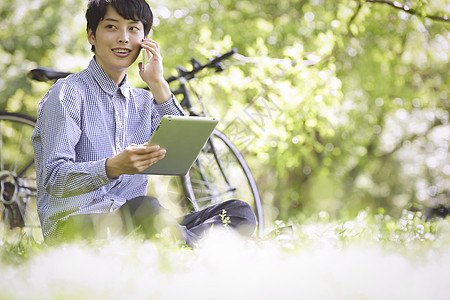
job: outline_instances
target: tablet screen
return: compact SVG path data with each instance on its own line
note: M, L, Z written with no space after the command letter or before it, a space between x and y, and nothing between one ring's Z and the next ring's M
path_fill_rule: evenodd
M164 158L140 173L141 174L166 175L175 175L179 176L186 175L192 165L198 156L203 147L219 121L217 118L209 117L179 116L174 116L164 115L157 128L150 139L149 144L158 145L167 151Z

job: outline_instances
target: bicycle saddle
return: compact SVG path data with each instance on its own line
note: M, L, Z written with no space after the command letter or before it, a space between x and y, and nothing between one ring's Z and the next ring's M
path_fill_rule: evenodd
M63 78L71 74L70 72L63 72L59 71L49 68L39 66L39 67L36 68L31 70L28 75L29 75L31 79L39 81L45 81L56 80L60 78Z

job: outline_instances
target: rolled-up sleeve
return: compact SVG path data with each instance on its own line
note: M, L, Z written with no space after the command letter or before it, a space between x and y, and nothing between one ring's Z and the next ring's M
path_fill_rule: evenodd
M152 134L157 127L162 117L162 116L167 115L187 115L186 114L177 100L173 94L172 97L166 101L162 103L158 104L153 98L153 105L154 109L152 111L152 124L151 129L152 127Z
M177 100L173 94L172 97L166 101L162 103L158 104L154 100L154 104L157 111L160 116L167 115L186 115L180 104Z

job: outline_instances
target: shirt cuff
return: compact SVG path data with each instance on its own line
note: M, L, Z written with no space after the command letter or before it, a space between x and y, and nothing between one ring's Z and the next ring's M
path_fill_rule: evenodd
M186 115L186 114L174 95L172 94L171 98L170 98L164 102L159 104L154 100L155 107L158 113L158 114L163 115Z
M106 169L106 162L107 158L105 158L93 164L92 165L91 173L96 180L99 187L103 186L115 181L117 179L112 179L107 176Z

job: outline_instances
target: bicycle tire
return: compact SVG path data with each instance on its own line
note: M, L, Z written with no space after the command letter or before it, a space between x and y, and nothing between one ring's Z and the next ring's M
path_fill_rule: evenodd
M23 228L39 229L37 233L40 232L40 223L37 215L36 202L36 182L34 160L34 150L31 143L31 136L36 123L36 119L30 116L20 113L0 112L0 207L0 221L4 223L9 229L18 228ZM29 231L27 233L35 236L36 232Z
M192 209L196 211L219 202L231 199L237 199L242 200L250 204L256 216L258 223L258 234L262 235L264 228L263 210L261 200L257 186L251 171L242 155L233 143L225 135L216 128L187 175L183 177L182 181L185 193L192 205Z

